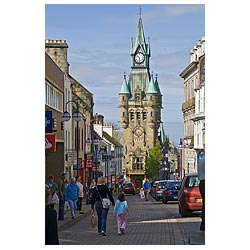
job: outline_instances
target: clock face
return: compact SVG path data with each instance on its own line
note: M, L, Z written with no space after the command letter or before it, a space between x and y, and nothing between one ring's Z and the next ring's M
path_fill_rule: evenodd
M138 137L142 135L144 131L143 132L143 128L139 127L140 128L136 128L135 132L134 132L137 137L138 135Z
M139 64L141 64L145 59L145 57L143 53L140 52L136 54L135 57L135 62Z

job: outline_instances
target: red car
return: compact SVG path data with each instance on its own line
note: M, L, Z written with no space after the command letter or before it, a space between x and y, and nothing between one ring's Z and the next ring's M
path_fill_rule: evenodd
M124 184L123 185L123 192L126 194L131 194L135 195L135 189L133 184L131 183L126 183Z
M199 189L199 182L198 175L195 173L191 173L186 175L185 175L182 181L182 182L178 197L179 211L179 212L183 218L184 217L191 213L195 211L201 211L202 207L202 200L201 195Z

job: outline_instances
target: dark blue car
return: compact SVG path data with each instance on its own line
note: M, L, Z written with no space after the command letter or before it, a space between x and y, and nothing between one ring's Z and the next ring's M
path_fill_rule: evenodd
M165 183L165 188L162 194L162 202L166 204L169 201L178 201L178 194L180 189L181 183L181 181L173 180L168 180L166 184Z

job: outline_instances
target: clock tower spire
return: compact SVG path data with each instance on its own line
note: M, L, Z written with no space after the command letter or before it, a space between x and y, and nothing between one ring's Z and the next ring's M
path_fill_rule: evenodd
M161 119L161 110L162 106L161 95L158 83L157 76L155 82L150 73L150 63L149 59L151 55L149 41L147 44L145 38L141 15L142 15L141 8L140 6L139 13L139 18L137 28L136 38L131 40L130 57L131 55L131 68L129 80L124 77L119 95L120 121L123 128L123 136L125 151L124 149L123 171L130 177L130 181L134 183L136 187L140 188L145 175L145 167L147 151L154 146L158 137L158 131Z

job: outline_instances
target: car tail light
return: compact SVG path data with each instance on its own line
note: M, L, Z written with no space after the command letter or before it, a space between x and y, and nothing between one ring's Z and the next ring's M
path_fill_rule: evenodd
M187 197L200 197L199 190L199 188L184 188L183 191L183 195Z
M165 191L165 194L172 194L172 192L170 191Z

